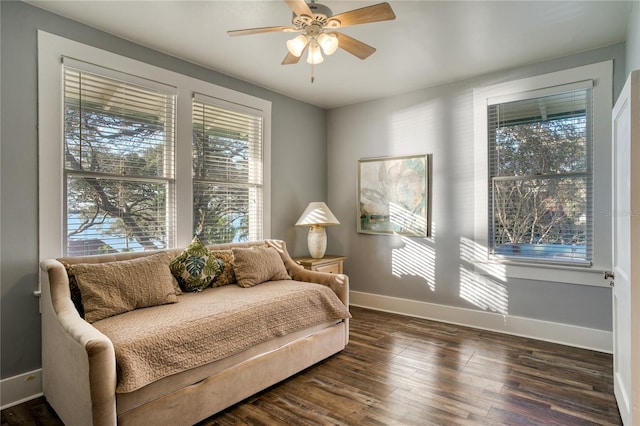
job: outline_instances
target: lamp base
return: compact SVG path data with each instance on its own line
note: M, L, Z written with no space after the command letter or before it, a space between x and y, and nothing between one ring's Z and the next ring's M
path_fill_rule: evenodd
M325 253L326 249L327 241L325 227L321 225L312 225L309 230L307 241L308 243L308 247L311 257L315 259L319 259L323 257Z

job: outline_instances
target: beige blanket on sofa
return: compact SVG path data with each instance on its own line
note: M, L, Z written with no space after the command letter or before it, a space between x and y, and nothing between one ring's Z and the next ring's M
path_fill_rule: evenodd
M118 375L117 392L121 393L133 391L166 376L221 359L278 336L326 322L349 318L350 314L332 290L322 285L288 280L263 283L251 288L243 288L231 285L206 290L201 293L189 293L179 296L179 303L141 309L107 318L92 324L112 341L115 349Z

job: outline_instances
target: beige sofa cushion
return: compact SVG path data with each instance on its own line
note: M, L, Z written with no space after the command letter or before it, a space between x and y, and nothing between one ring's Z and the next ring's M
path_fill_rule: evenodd
M291 279L278 252L274 248L270 247L259 246L250 248L233 248L234 260L234 270L238 285L242 287L248 288L267 281L286 280Z
M73 265L76 278L82 297L86 320L91 323L115 315L136 309L178 302L173 285L173 278L169 268L171 257L169 253L163 252L153 255L130 260L90 264L79 264Z

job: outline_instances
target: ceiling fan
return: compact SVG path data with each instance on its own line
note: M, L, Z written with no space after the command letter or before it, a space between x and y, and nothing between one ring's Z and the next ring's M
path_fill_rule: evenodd
M228 36L235 36L274 32L297 32L302 34L286 42L288 51L282 63L283 65L294 64L298 62L304 51L308 47L307 62L313 65L318 64L324 61L322 54L329 55L333 54L338 47L361 59L365 59L375 52L375 48L335 30L355 25L396 19L395 14L387 2L357 9L334 15L328 7L318 3L313 0L308 4L303 0L284 0L293 12L292 26L276 26L227 31Z

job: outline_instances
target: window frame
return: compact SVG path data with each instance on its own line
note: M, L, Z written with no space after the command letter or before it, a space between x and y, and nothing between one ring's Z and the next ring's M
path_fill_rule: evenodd
M529 102L556 95L564 96L568 93L583 91L587 92L587 104L584 116L587 122L583 132L586 140L585 149L586 168L581 171L576 169L566 173L552 173L513 175L495 175L492 171L498 172L498 164L493 162L498 160L495 153L488 151L489 174L488 245L490 258L535 264L563 265L584 267L592 264L592 250L593 246L592 225L592 214L586 219L586 232L589 237L586 246L586 253L587 259L565 260L559 260L543 256L536 257L528 256L519 256L515 254L495 254L495 223L491 223L496 217L496 199L494 190L496 181L504 181L526 183L534 180L549 181L580 177L585 177L587 203L586 208L587 212L593 212L592 178L593 174L593 134L591 130L593 125L592 103L593 79L570 84L557 86L553 88L523 92L509 96L506 101L504 96L488 99L487 105L488 117L488 147L497 146L498 141L490 136L499 127L499 121L492 122L490 117L498 118L490 110L510 103L522 101ZM531 121L536 124L546 120L542 119Z
M264 114L263 133L263 238L270 238L271 204L270 179L271 155L271 102L188 76L58 36L38 30L38 104L39 212L39 259L61 257L64 252L64 199L64 155L62 142L64 137L63 114L63 72L62 58L67 57L108 70L158 82L176 89L175 188L176 200L175 237L174 246L186 247L193 237L192 230L192 93L200 93L259 110Z
M250 194L263 194L264 190L264 178L262 175L262 171L255 167L255 160L250 157L248 167L247 178L247 182L240 182L233 180L229 181L213 179L201 179L192 175L192 188L195 188L196 184L208 184L224 186L233 189L246 188ZM220 109L231 115L246 115L263 122L264 117L261 111L243 105L239 105L222 99L212 98L204 94L194 93L192 101L192 105L199 104L210 107ZM263 230L256 227L253 219L261 217L263 213L257 206L252 207L250 205L248 209L249 221L248 233L251 241L251 235L258 233ZM251 149L256 143L250 142L249 154L258 154L261 159L264 151ZM251 172L252 169L258 171L258 178L252 180L251 177L256 175ZM259 142L259 148L262 148L262 139ZM192 126L196 121L192 115ZM207 238L201 237L204 243ZM194 228L193 232L196 232L194 223Z
M611 217L605 213L610 210L611 148L611 121L613 69L613 61L605 61L579 67L473 89L474 115L474 157L475 171L474 234L475 246L473 256L475 268L478 273L493 274L498 273L503 279L516 278L596 286L607 286L601 276L602 272L609 269L611 264ZM488 110L489 104L531 97L532 91L538 94L553 93L561 86L581 84L589 80L593 81L592 96L593 109L592 166L592 241L598 241L593 246L591 265L579 266L494 257L489 252L489 242L490 176L489 171Z
M68 184L70 178L92 177L98 179L135 183L147 182L166 186L166 204L163 222L166 224L164 238L165 244L168 248L174 245L175 235L174 229L175 197L175 160L175 109L176 91L174 87L163 85L156 82L128 76L113 70L104 69L79 61L63 57L63 79L64 83L63 94L64 111L67 109L67 86L66 76L74 73L78 74L77 90L80 97L83 90L92 90L83 83L84 76L94 76L94 81L104 82L102 81L121 82L125 87L142 88L153 92L156 96L169 98L164 103L164 109L170 119L166 120L162 145L165 160L162 175L152 175L137 174L119 177L112 172L103 172L68 168L65 160L63 167L63 210L65 214L63 218L63 248L69 248L68 226L70 193ZM67 134L66 125L63 125L64 137L62 143L66 148ZM84 127L79 123L79 131L83 133ZM133 101L135 97L129 97L127 99ZM67 250L66 255L70 255Z

